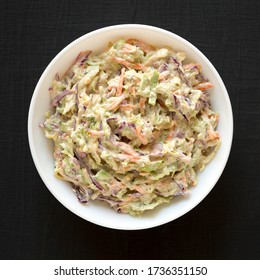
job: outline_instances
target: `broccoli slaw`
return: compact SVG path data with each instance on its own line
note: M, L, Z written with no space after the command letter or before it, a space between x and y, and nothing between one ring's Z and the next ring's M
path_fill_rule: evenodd
M157 48L136 39L120 39L109 47L107 51L97 54L87 51L81 52L62 78L57 74L49 90L51 97L51 109L46 114L46 119L41 125L47 138L52 139L54 144L54 173L56 177L70 182L78 200L83 204L93 200L106 201L116 211L133 215L139 215L164 203L168 203L176 196L190 194L190 187L197 185L197 175L213 157L219 148L221 141L217 128L219 115L211 109L209 89L214 86L202 75L199 63L185 63L185 53L176 51L168 47Z

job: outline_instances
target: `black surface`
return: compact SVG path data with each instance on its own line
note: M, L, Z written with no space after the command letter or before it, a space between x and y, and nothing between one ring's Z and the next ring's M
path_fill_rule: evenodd
M259 38L259 1L118 1L80 1L2 1L0 23L1 38L0 45L2 70L0 75L1 87L0 110L1 114L0 123L1 134L0 141L1 168L0 189L0 259L7 259L247 259L260 259L260 181L259 170L260 148ZM205 200L189 213L178 219L165 225L148 230L136 231L122 231L103 228L88 222L71 213L56 200L44 185L37 172L30 154L27 136L27 116L31 97L37 82L44 69L55 55L69 43L81 35L101 27L121 23L144 23L167 29L187 39L200 49L211 61L219 72L228 90L232 104L235 123L233 147L226 169L215 187Z

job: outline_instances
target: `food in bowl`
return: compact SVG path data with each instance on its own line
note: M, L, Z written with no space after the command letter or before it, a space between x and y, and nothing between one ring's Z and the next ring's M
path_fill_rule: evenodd
M106 201L116 211L133 215L141 215L144 211L153 209L163 203L167 203L177 196L190 194L190 187L197 185L197 175L216 154L221 142L217 128L219 117L211 108L209 89L214 86L202 75L202 67L197 63L185 63L185 53L175 51L169 47L157 48L136 39L120 39L109 47L107 51L97 54L88 50L79 53L74 63L61 78L58 73L49 90L51 97L51 110L46 113L46 120L41 124L47 137L53 140L55 164L54 173L58 178L71 182L74 191L81 204L93 200Z

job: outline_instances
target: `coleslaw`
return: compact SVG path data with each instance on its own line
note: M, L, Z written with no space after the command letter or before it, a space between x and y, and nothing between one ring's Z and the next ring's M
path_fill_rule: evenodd
M209 89L214 86L202 75L201 66L197 63L185 63L186 54L168 47L157 48L136 39L119 39L104 52L97 54L87 50L80 53L73 64L61 78L57 73L49 90L51 98L51 109L46 113L45 120L41 125L47 138L52 139L54 144L54 173L57 178L70 182L79 202L87 203L91 200L99 200L107 202L116 211L133 215L141 215L144 211L153 209L162 203L168 203L176 196L190 194L190 187L197 185L198 174L215 155L220 145L221 141L217 128L219 116L211 107Z

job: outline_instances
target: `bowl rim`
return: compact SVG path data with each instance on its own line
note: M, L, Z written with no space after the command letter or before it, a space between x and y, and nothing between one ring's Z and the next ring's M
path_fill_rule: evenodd
M191 211L195 207L207 196L217 183L224 170L228 160L231 150L233 138L233 116L232 107L229 96L223 81L216 69L207 57L194 45L182 37L170 31L150 25L142 24L118 24L100 28L96 30L87 33L74 40L57 53L44 70L39 79L34 90L30 103L28 117L27 125L29 145L34 164L41 178L45 185L55 198L64 206L73 213L85 220L100 226L113 229L126 230L141 230L156 227L170 222L177 219ZM49 183L46 179L39 160L38 159L33 138L33 129L32 125L33 111L37 98L37 92L39 92L42 84L49 71L60 57L70 49L77 45L80 42L88 39L101 33L113 30L124 29L134 29L138 29L149 30L161 33L174 38L183 43L200 55L217 79L224 97L227 107L230 126L230 137L225 145L227 151L222 160L223 164L215 181L208 187L208 191L189 207L185 212L174 218L170 219L161 219L156 222L151 221L150 225L142 226L128 227L123 225L119 227L116 227L107 223L101 223L92 218L87 218L81 213L75 209L72 209L68 203L64 201L62 197L56 195L52 190Z

